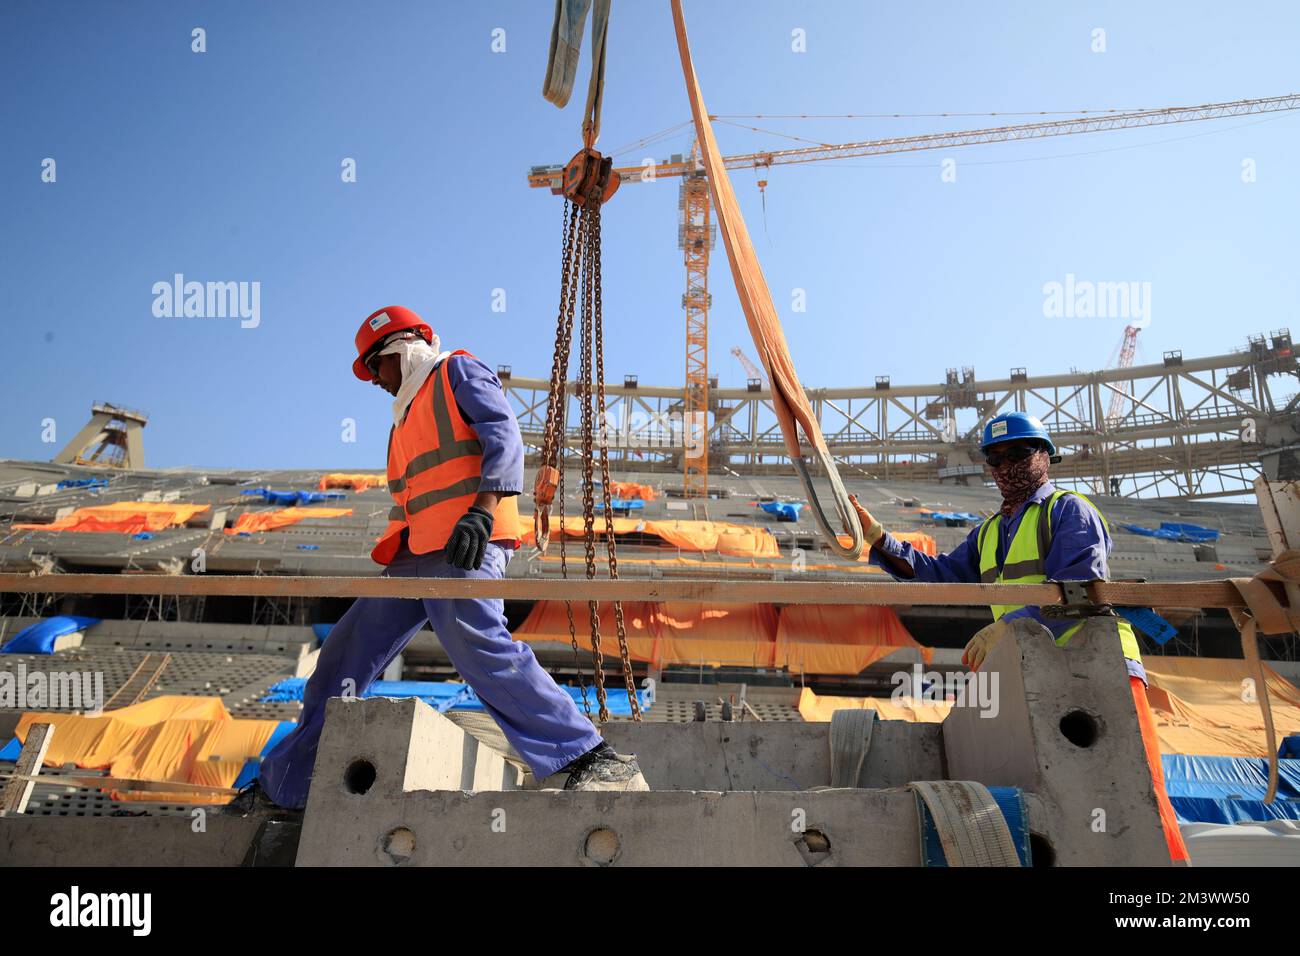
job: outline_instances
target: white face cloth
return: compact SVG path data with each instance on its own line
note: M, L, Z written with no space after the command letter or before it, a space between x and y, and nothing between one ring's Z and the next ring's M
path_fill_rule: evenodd
M439 352L440 341L435 333L431 345L420 338L410 339L399 339L390 343L380 351L379 355L396 354L400 356L401 364L402 383L392 405L394 426L400 425L412 400L431 374L450 353L446 351Z

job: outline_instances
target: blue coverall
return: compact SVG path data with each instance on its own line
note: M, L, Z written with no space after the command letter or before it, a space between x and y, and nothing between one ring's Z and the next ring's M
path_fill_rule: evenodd
M1052 539L1045 563L1045 573L1049 580L1063 581L1108 579L1108 559L1112 542L1099 512L1076 495L1064 495L1054 505L1051 516ZM870 560L899 580L914 580L922 582L976 583L980 581L979 526L960 545L949 553L931 557L887 533L871 553ZM996 556L1000 567L1026 509L1047 499L1055 490L1050 481L1040 486L1025 503L1015 509L1010 520L999 520L999 537ZM1038 607L1027 606L1004 615L1004 621L1026 616L1037 621L1058 637L1079 622L1071 619L1045 617ZM902 561L913 569L914 577L909 579L898 576L876 550ZM1146 683L1146 674L1140 663L1126 659L1129 673Z
M602 737L569 696L538 663L529 644L513 640L506 625L503 600L358 598L331 630L304 691L304 705L297 727L263 758L258 779L267 796L283 807L305 807L328 697L362 694L428 621L459 674L473 689L539 781L602 743ZM523 485L523 446L517 423L494 372L470 355L447 358L449 382L461 414L474 426L483 449L479 490L518 495ZM414 556L404 544L382 576L446 578L502 578L514 550L489 542L481 569L467 571L448 564L441 550Z

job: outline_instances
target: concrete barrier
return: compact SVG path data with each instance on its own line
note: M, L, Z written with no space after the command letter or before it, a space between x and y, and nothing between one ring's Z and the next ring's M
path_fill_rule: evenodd
M609 724L604 733L621 752L636 752L653 790L640 793L571 793L558 790L517 790L513 769L446 718L417 700L330 700L298 850L297 865L916 865L920 862L917 800L905 784L922 779L970 780L1024 790L1035 864L1153 865L1169 863L1113 617L1090 620L1064 649L1056 647L1047 631L1033 621L1016 621L1010 638L994 648L978 681L942 724L881 721L873 735L858 789L830 789L829 724L769 723Z

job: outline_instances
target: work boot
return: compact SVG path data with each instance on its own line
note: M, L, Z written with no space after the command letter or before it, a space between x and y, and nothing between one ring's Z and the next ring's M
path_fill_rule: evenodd
M261 786L259 780L255 779L240 789L237 795L227 804L218 808L217 813L224 816L254 817L266 819L295 819L304 812L300 809L284 807L277 804L269 797Z
M634 755L620 755L605 742L600 746L574 760L565 768L570 774L563 788L567 791L646 791L650 790Z

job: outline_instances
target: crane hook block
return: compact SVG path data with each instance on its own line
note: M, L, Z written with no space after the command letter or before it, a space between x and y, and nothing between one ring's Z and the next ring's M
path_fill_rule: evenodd
M552 466L543 466L538 469L535 480L534 497L535 505L539 507L548 506L553 503L560 477L558 469Z
M604 157L595 149L585 148L577 153L564 168L560 187L554 190L579 205L585 205L590 202L600 205L608 201L616 191L621 181L618 175L612 173L612 158Z

